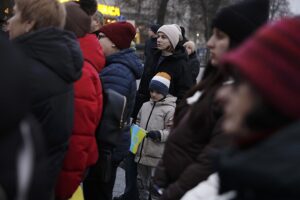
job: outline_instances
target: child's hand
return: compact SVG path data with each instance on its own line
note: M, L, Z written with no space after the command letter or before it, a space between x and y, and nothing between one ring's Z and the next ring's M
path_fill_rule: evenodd
M161 141L161 135L160 131L149 131L146 136L148 138L150 138L155 141Z

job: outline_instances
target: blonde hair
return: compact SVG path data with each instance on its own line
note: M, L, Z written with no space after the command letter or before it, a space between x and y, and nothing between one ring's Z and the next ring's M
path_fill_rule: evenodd
M35 23L33 29L34 30L36 30L47 27L54 27L63 28L65 24L66 17L66 13L64 5L60 3L56 0L15 0L15 3L18 9L21 13L21 19L24 21L34 21Z
M185 42L183 46L186 48L187 46L191 48L192 52L192 53L196 51L196 46L194 42L192 41L189 41Z

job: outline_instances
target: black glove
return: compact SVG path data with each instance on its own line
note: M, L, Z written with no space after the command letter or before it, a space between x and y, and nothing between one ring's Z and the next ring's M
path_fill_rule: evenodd
M146 137L149 138L150 138L155 141L161 141L161 135L160 131L150 131L148 132Z

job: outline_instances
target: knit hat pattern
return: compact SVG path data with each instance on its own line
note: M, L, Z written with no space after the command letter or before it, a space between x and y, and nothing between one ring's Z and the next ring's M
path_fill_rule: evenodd
M215 27L226 33L232 41L238 44L242 42L261 26L267 22L269 14L269 0L246 0L239 3L225 7L218 12L212 23L212 27Z
M300 39L299 35L300 31L300 18L294 18L292 19L285 19L278 22L267 25L259 31L243 45L235 50L227 54L223 59L223 64L235 67L258 91L267 101L285 115L290 117L293 119L300 119Z
M136 30L134 26L130 23L123 21L121 22L117 22L105 25L99 30L102 33L112 41L116 46L119 50L125 49L130 47L131 43L134 38L136 34Z
M159 72L153 77L149 85L149 89L152 90L154 90L165 96L169 93L169 90L171 77L168 73L164 72Z
M164 25L159 28L157 32L161 32L165 34L168 38L173 48L175 49L179 41L182 37L181 33L180 28L177 24L177 26L174 24L170 24L168 25Z

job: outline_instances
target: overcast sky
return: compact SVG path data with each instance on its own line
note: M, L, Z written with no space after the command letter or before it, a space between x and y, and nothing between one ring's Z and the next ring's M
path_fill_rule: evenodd
M296 14L300 14L300 0L289 0L290 4L291 11Z

